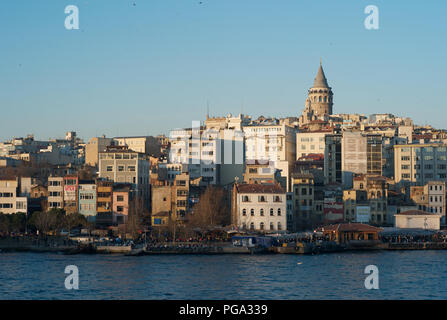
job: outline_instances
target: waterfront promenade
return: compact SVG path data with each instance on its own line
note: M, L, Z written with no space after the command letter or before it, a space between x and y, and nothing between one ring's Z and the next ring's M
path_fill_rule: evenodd
M96 242L98 243L83 244L67 239L59 237L50 237L43 239L28 237L13 237L0 239L0 252L53 252L67 254L79 254L83 253L98 254L118 254L133 255L184 254L252 254L261 253L266 254L270 253L277 254L316 254L349 251L392 250L447 250L447 242L444 238L440 239L424 238L385 238L380 241L351 241L341 244L331 241L312 241L301 239L301 241L281 241L267 247L255 246L251 247L243 246L235 246L229 241L177 242L154 242L147 244L141 243L130 245L126 243L115 244Z

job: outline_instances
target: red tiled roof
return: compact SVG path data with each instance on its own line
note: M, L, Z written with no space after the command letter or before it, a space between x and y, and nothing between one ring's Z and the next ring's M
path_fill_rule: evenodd
M241 184L237 186L237 188L239 193L268 193L272 194L279 193L285 193L285 192L281 186L276 184Z

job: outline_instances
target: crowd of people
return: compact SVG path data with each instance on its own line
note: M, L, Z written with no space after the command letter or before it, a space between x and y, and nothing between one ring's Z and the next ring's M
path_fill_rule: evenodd
M412 234L410 233L383 235L380 236L380 241L388 243L419 243L430 242L443 243L447 243L447 234L439 232L438 233L428 234Z

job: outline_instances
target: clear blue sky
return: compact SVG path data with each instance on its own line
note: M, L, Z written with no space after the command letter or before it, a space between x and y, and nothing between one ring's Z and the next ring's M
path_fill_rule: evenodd
M344 1L324 0L314 1L284 0L64 0L0 0L0 140L33 133L39 138L62 137L65 131L74 130L85 139L98 135L116 136L167 133L169 129L191 125L191 120L203 120L206 114L206 105L209 100L211 116L243 112L252 116L298 116L303 109L307 91L313 82L321 56L328 81L334 92L334 113L390 113L411 117L419 124L429 123L436 127L447 128L447 62L447 1ZM80 12L80 30L67 31L64 27L65 5L76 4ZM380 30L364 29L364 9L369 3L379 7Z

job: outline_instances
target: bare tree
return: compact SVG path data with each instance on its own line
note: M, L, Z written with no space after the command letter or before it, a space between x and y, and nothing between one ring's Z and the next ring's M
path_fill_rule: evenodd
M213 186L209 186L204 193L200 196L199 201L193 208L187 223L190 228L200 228L204 229L211 226L222 226L230 224L230 212L227 200L226 190Z
M32 222L37 229L38 230L42 233L45 234L57 227L58 218L56 213L51 211L47 211L49 212L35 212L32 217Z
M133 238L137 237L140 231L142 231L148 224L150 218L150 214L147 208L144 204L144 200L141 196L137 196L129 202L129 208L128 217L126 225L126 231L131 234Z
M63 221L63 226L67 228L69 233L70 233L73 228L80 226L85 226L86 224L86 220L84 216L76 212L77 213L70 213L65 215Z

